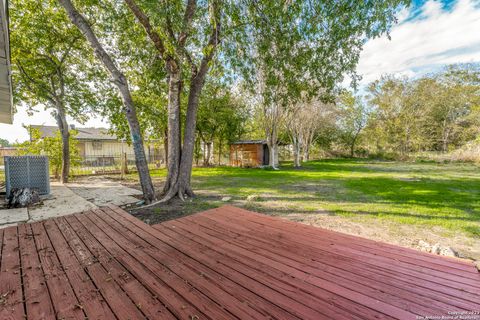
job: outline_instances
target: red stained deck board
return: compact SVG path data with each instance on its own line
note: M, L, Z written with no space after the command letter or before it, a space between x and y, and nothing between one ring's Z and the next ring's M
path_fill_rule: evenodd
M87 227L80 222L76 216L69 216L64 218L76 233L71 235L79 241L83 241L84 250L81 251L90 256L86 260L87 261L86 269L112 310L119 319L147 319L145 313L159 311L160 315L162 311L161 306L155 306L144 312L141 308L142 305L151 304L151 299L153 295L146 290L132 275L129 271L122 266L103 246L103 239L98 239L90 233L94 226ZM85 216L93 213L88 213L83 216Z
M14 227L0 229L0 319L52 319L65 317L72 319L315 319L414 319L418 316L448 315L451 311L480 311L480 275L469 261L445 258L353 236L287 221L228 206L210 210L150 227L117 207L110 206L87 212Z
M226 235L230 235L232 240L255 251L263 250L266 256L275 260L292 259L291 263L285 263L294 267L300 263L299 271L307 271L320 278L326 277L344 285L354 288L360 292L368 292L369 288L380 290L382 294L372 292L373 296L379 298L385 293L392 294L405 300L431 308L438 307L443 309L452 305L465 310L472 309L477 304L440 292L432 292L431 282L423 283L424 287L412 286L412 284L418 284L419 280L408 283L392 277L392 273L383 274L369 270L368 266L362 266L361 262L357 262L350 265L341 265L330 256L320 259L318 254L312 259L312 253L298 246L290 246L288 241L281 241L277 239L273 241L267 241L269 237L262 237L260 232L240 240L239 237L246 232L242 228L224 222L220 223L208 216L195 216L196 223L217 232L221 232ZM465 296L465 292L455 291L455 293ZM479 297L471 296L471 301L476 301ZM391 296L385 296L386 301L391 301ZM266 252L264 247L269 248Z
M252 278L263 279L265 284L272 284L272 287L283 294L288 296L293 299L298 298L298 302L304 301L310 298L309 308L326 310L320 303L324 301L329 301L334 308L327 316L332 317L341 313L342 310L350 309L351 317L355 314L360 317L375 318L388 318L388 315L394 315L398 318L412 317L414 315L390 305L383 304L379 301L363 296L356 294L350 290L342 288L336 288L343 292L331 289L332 283L327 281L320 287L316 287L304 281L310 275L306 274L299 275L292 273L293 269L285 268L275 269L270 266L275 262L254 254L248 250L241 250L233 245L229 244L221 238L218 240L213 236L203 233L201 229L194 226L182 225L172 220L172 230L181 230L181 236L191 231L194 236L201 237L200 242L211 242L211 248L218 248L223 247L226 249L221 251L224 255L230 255L229 251L234 252L235 262L229 265L233 268L240 268L240 266L251 266L254 270L249 270ZM350 296L353 294L364 303L353 303L345 296ZM367 305L374 306L383 305L383 310L374 310ZM278 285L285 281L289 285ZM308 293L302 298L302 291ZM265 274L263 278L259 277L263 273Z
M299 319L274 304L251 291L251 286L242 286L242 284L232 281L228 276L228 270L214 261L211 264L200 261L205 257L200 253L196 251L188 250L192 247L183 246L174 240L129 215L124 214L120 215L115 214L112 218L114 217L121 220L127 224L135 232L139 234L144 233L144 238L157 249L164 253L169 255L173 260L181 262L196 271L203 277L214 283L236 297L244 303L264 314L268 314L280 319Z
M17 227L9 227L4 230L2 247L3 245L0 275L0 319L10 320L13 319L22 319L25 311L24 308L21 281L21 274L19 250L18 231Z
M99 295L98 298L102 304L105 303L114 314L113 319L117 319L127 318L132 316L142 317L134 303L130 300L128 296L115 282L112 278L109 270L104 268L103 264L99 261L105 258L97 253L96 255L92 254L87 246L91 242L83 243L81 238L85 232L78 227L73 229L64 217L54 220L60 231L68 243L77 260L85 271L86 275L85 280L93 283L96 288ZM94 238L89 239L94 242Z
M474 270L473 265L469 277L464 277L463 274L458 274L454 272L442 271L431 269L428 264L420 263L418 265L408 264L393 258L385 256L378 252L368 252L354 249L354 244L350 243L342 243L341 240L320 239L314 239L310 236L305 236L302 232L292 233L288 231L283 231L268 235L272 238L288 239L288 241L309 247L314 247L321 251L325 251L346 258L355 259L359 261L365 261L374 267L381 267L385 269L391 269L406 275L413 275L421 278L430 279L432 282L444 285L451 285L467 292L471 292L477 295L480 294L480 285L477 280L478 276ZM269 232L263 229L262 233ZM437 257L437 259L442 259L442 257ZM230 219L236 219L232 216ZM186 218L178 219L180 221ZM213 212L209 211L204 214ZM268 225L266 228L271 229ZM319 229L320 233L323 230Z
M232 314L242 319L247 318L261 319L266 316L249 307L243 305L242 301L238 299L228 291L223 290L214 282L208 280L202 272L198 272L194 266L186 266L181 259L169 254L168 250L162 251L148 242L143 238L148 238L148 233L141 238L136 233L129 229L131 226L126 226L122 225L116 220L109 216L114 212L108 209L102 211L98 211L96 217L114 228L120 234L133 244L143 247L146 253L155 260L157 264L162 264L172 272L185 279L190 279L190 283L199 291L208 296L213 296L217 297L217 303L219 303Z
M172 270L167 268L161 263L155 260L145 252L144 247L133 244L120 233L111 228L112 227L99 219L94 215L89 215L89 219L94 223L114 241L119 251L124 249L124 255L131 255L138 263L143 265L154 274L160 278L180 296L181 296L198 310L203 313L208 309L214 319L226 319L233 318L231 314L214 301L213 301L203 292L192 285L191 281L187 281ZM141 251L136 249L141 247ZM195 314L189 315L194 316Z
M63 264L61 265L56 252L52 246L49 238L45 230L43 223L37 222L31 224L37 250L41 266L57 318L85 320L85 315L68 279L65 273Z
M163 226L158 229L170 237L171 242L178 241L182 237L187 237L189 242L180 240L184 245L202 253L202 257L196 257L205 263L218 263L217 268L224 267L223 272L246 287L250 287L253 291L289 312L301 318L309 318L328 319L332 318L341 319L376 318L389 318L380 314L373 315L371 310L365 310L364 306L359 307L351 303L346 303L350 309L347 314L341 304L346 301L337 301L335 296L320 288L314 288L305 283L300 285L297 281L290 279L290 275L280 272L275 272L252 259L248 260L230 247L218 249L226 245L216 242L212 242L207 245L201 244L210 241L205 238L193 236L180 228L170 228ZM214 246L217 250L212 250ZM232 256L229 251L233 252Z
M26 310L27 317L42 319L56 319L55 311L54 310L41 266L33 237L33 232L29 224L23 224L18 226L19 232L19 242L20 246L22 270L23 286Z
M324 263L339 270L344 269L349 272L361 275L366 273L371 275L375 272L373 277L377 280L377 275L383 277L385 281L391 282L391 279L397 278L398 272L391 272L396 270L395 266L396 262L392 260L392 266L388 269L383 270L372 264L365 263L360 259L355 260L351 259L347 256L337 256L334 254L335 250L328 252L318 250L308 249L309 243L305 242L302 246L294 245L296 238L288 238L285 234L281 238L268 234L262 230L247 231L243 226L239 226L223 219L219 220L213 215L195 215L195 221L200 225L206 225L207 227L220 226L216 231L225 230L228 232L236 231L235 238L237 241L241 238L250 243L259 243L255 247L285 250L284 254L288 258L294 257L298 254L308 258L307 261L314 267L324 268ZM400 280L408 279L410 284L424 285L423 292L427 294L434 289L439 289L439 292L451 293L455 293L463 299L470 300L475 302L479 299L477 295L459 290L454 282L452 287L435 285L435 283L421 281L424 279L418 278L413 278L406 274L402 274ZM432 295L434 299L442 298L442 295ZM472 276L478 277L477 272L472 272ZM184 219L188 220L188 217L177 220L179 223ZM445 297L447 301L451 299L450 297ZM374 270L370 269L377 268Z
M390 252L392 249L400 259L404 257L412 257L420 261L423 260L430 263L450 266L462 270L472 271L472 262L463 259L451 257L439 257L436 255L412 249L372 240L326 229L323 229L300 223L293 222L285 219L281 219L245 210L240 208L226 205L222 207L222 210L214 209L204 212L205 214L214 213L221 216L225 216L225 214L229 217L241 216L247 220L260 224L270 224L291 229L298 229L294 232L310 235L314 237L319 237L338 238L346 240L352 240L353 244L381 252ZM232 211L235 212L232 216Z
M43 224L57 254L58 258L64 269L67 277L78 299L81 306L89 319L99 320L103 319L107 320L111 319L115 319L115 317L93 282L89 277L84 268L80 263L57 226L53 220L46 220Z
M243 249L248 253L255 252L256 256L268 266L275 266L277 270L283 271L296 276L301 279L307 279L305 281L314 285L319 283L321 287L333 286L333 292L353 289L356 292L377 300L377 299L407 310L418 311L423 311L424 314L434 313L444 309L449 306L432 299L428 299L422 296L406 290L402 290L388 284L382 283L377 281L373 282L368 278L332 267L327 267L323 264L317 266L312 264L310 257L296 253L300 250L295 251L291 250L275 250L275 243L267 243L268 250L263 249L264 243L261 242L257 243L248 239L238 239L239 234L234 232L228 232L223 229L217 224L209 223L207 219L200 221L203 217L199 217L195 220L200 223L207 233L221 237L226 237L225 240ZM208 229L211 225L212 229Z
M292 231L296 235L300 234L307 235L316 239L328 239L332 241L344 242L348 243L349 247L357 250L377 253L387 257L392 257L397 260L413 264L426 266L431 269L449 272L455 274L466 276L472 278L473 265L463 259L448 257L443 257L407 248L392 245L329 230L325 229L321 229L303 224L289 221L255 213L242 209L230 206L223 206L222 210L214 209L204 213L211 213L222 218L237 218L241 217L242 222L251 222L260 226L270 226L273 230Z
M189 302L181 297L162 280L171 276L159 267L161 274L158 276L148 268L133 257L127 252L121 248L106 234L98 227L88 219L88 215L77 215L71 218L78 218L82 223L84 227L88 225L92 238L96 238L106 248L102 249L108 251L108 255L115 257L114 263L120 265L131 274L130 278L135 279L151 292L152 297L158 298L173 314L182 319L202 315L201 311L189 304ZM140 248L134 248L133 251L141 251Z

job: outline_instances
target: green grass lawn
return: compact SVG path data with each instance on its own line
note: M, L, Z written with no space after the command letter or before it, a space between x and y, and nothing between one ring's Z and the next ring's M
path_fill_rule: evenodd
M232 196L232 201L244 200L250 195L258 195L257 200L245 202L245 206L261 211L269 211L275 214L330 212L329 214L360 220L370 224L380 220L401 224L440 227L447 235L460 231L469 237L480 238L480 167L470 164L453 164L386 162L365 160L338 160L310 161L301 169L295 169L289 164L284 164L279 171L260 169L247 169L227 167L205 168L195 168L193 172L193 187L202 194L208 194L210 197L200 197L187 206L194 211L225 204L220 200L222 196ZM153 176L159 178L165 176L165 170L152 171Z

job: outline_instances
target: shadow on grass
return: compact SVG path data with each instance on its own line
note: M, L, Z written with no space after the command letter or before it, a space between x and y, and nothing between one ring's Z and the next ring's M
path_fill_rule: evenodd
M264 201L282 202L284 209L273 207L268 209L276 214L301 213L311 214L316 211L304 209L319 207L326 203L327 208L338 214L378 217L385 219L395 219L414 224L426 224L444 226L454 231L458 229L476 237L480 236L480 178L474 174L469 176L469 169L458 178L458 172L454 166L444 167L437 165L353 161L349 160L312 161L305 168L298 170L286 166L280 171L267 171L259 169L219 168L215 176L203 175L195 176L195 183L203 189L244 198L252 193L259 193ZM405 177L405 172L410 173L414 170L408 171L409 166L422 174L422 178ZM386 165L388 170L377 170L377 165ZM434 178L427 178L429 172L435 173ZM379 171L387 172L386 176L378 175ZM446 175L438 177L444 170ZM456 178L449 178L450 173ZM369 168L364 167L365 163Z
M198 202L198 210L196 203L187 205L188 210L197 211L219 203L221 196L225 195L244 200L249 194L259 194L264 201L281 202L281 205L262 208L262 201L245 205L254 210L258 206L256 210L281 215L293 213L323 214L322 209L330 210L333 214L346 215L358 215L420 225L425 224L442 226L454 231L463 231L476 237L480 236L480 172L476 166L459 164L413 163L378 161L363 159L335 159L308 162L302 169L294 169L291 163L285 163L279 171L229 167L195 168L193 174L194 189L206 191L210 194L216 195L216 200L205 199ZM162 180L166 170L160 170L152 175Z

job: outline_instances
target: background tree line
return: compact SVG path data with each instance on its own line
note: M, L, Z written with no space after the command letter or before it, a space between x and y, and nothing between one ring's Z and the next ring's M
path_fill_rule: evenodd
M139 179L147 203L160 198L163 202L175 197L183 199L194 195L190 183L192 167L200 144L211 153L214 140L221 154L225 144L255 125L249 125L249 114L261 114L264 120L259 123L271 150L276 150L285 120L301 105L312 107L311 100L330 104L345 76L351 77L353 84L357 80L356 67L363 44L369 39L387 33L396 21L395 14L411 1L405 0L390 0L359 2L344 0L327 3L323 1L249 1L211 0L207 1L185 0L160 1L130 0L119 1L103 0L76 1L72 0L16 0L11 3L13 73L16 105L31 109L40 104L51 111L57 122L62 140L62 181L67 182L69 173L70 138L67 116L81 122L93 114L103 116L112 124L112 130L133 145ZM163 138L167 155L167 178L161 192L155 191L146 162L143 141L149 137ZM302 129L288 131L299 140L303 155L308 155L308 146L313 139L310 133L317 129ZM272 155L272 167L276 163Z
M311 148L320 153L332 156L365 156L385 158L403 158L419 152L435 152L448 153L478 141L480 134L480 65L468 64L449 66L437 72L416 78L398 77L386 75L369 84L362 95L345 90L339 92L330 103L308 98L282 111L285 115L283 120L278 122L282 139L291 144L291 151L295 166L300 166L302 160L308 160Z

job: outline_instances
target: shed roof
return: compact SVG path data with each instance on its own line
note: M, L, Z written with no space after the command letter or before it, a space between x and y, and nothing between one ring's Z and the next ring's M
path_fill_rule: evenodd
M249 144L267 144L266 140L241 140L231 143L232 145Z
M81 140L118 140L117 136L109 133L109 130L106 128L82 128L76 127L75 130L79 133L76 135L76 139ZM47 137L54 137L58 127L54 126L35 125L31 125L31 127L39 130L42 138Z

